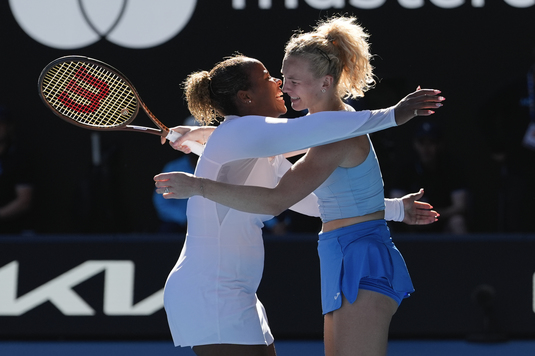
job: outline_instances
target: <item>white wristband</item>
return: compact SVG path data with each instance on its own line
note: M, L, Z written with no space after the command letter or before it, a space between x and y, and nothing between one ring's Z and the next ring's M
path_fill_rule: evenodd
M392 199L384 198L385 206L385 220L389 221L393 221L402 222L404 218L404 207L403 202L401 198L396 198Z

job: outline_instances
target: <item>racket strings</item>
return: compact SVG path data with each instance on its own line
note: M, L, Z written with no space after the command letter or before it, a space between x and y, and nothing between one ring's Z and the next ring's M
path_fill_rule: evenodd
M49 104L64 116L81 124L105 128L109 128L126 124L136 115L138 108L138 102L135 94L131 87L120 77L107 69L92 63L77 61L58 63L50 69L44 76L42 87L43 95Z

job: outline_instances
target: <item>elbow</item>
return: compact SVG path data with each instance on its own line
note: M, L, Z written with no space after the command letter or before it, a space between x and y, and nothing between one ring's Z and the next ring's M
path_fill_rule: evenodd
M266 204L266 210L267 214L275 216L277 216L284 212L287 208L279 203L273 202L274 203Z

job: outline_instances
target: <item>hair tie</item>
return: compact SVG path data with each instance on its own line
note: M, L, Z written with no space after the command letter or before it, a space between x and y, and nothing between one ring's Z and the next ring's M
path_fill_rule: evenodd
M327 34L326 37L326 39L334 45L336 45L336 40L329 34Z

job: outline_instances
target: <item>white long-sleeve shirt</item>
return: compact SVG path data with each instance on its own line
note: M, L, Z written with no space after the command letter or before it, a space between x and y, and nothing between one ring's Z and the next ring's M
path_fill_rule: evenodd
M187 237L177 264L168 277L164 295L164 303L175 345L188 346L219 343L244 344L271 344L273 340L263 306L257 298L256 293L263 272L264 252L261 228L264 222L273 216L248 213L229 208L198 196L189 199L187 211L188 223ZM211 135L195 171L196 176L233 184L274 187L290 166L281 154L337 141L396 126L394 112L391 108L386 110L351 112L322 112L294 119L279 119L256 116L228 117ZM306 213L311 205L304 202L301 207L294 206L295 210Z

